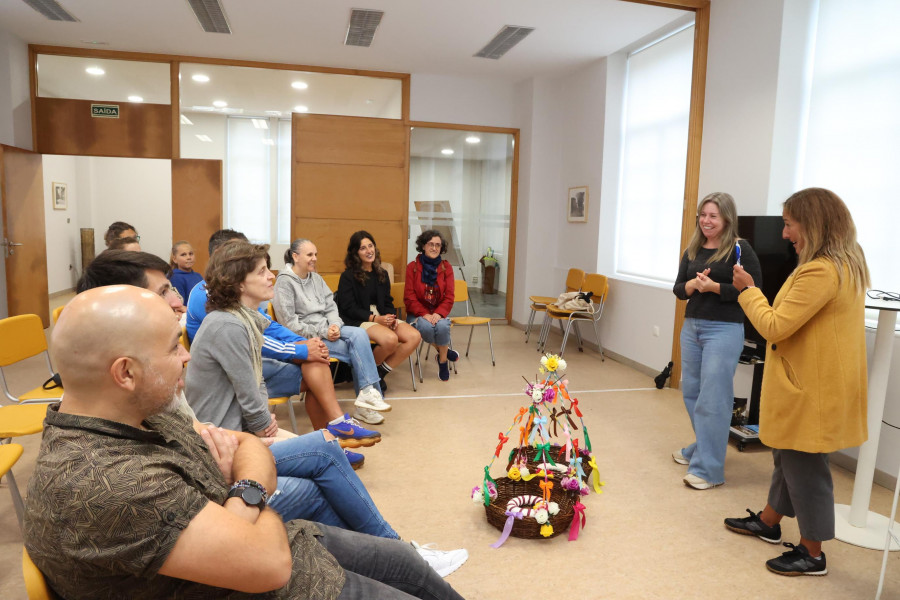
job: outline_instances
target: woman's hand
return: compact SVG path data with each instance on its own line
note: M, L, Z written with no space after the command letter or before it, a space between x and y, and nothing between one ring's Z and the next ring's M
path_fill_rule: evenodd
M327 347L320 338L311 338L303 342L298 343L306 344L308 349L308 354L307 361L318 362L323 362L327 363L329 359L329 352Z
M440 315L436 313L431 313L433 314L428 315L427 314L425 318L433 325L435 325L442 319L441 315Z
M733 285L739 292L749 286L754 286L754 282L752 276L745 271L743 267L739 265L735 265L733 268Z
M261 438L271 437L275 437L278 432L278 423L273 412L270 416L270 424L263 430L255 432L254 431L255 435Z
M702 274L705 276L709 275L710 269L708 268L701 273L697 273L697 277L687 281L685 285L685 291L686 295L690 297L693 293L699 289L699 281L698 277Z
M340 328L337 324L333 324L329 326L326 336L329 341L335 341L340 338Z
M382 325L391 329L396 329L396 316L392 314L388 314L386 315L379 315L374 317L373 321L378 324Z
M710 279L707 275L711 271L708 267L705 271L697 273L696 282L696 289L702 293L705 292L720 293L720 284Z

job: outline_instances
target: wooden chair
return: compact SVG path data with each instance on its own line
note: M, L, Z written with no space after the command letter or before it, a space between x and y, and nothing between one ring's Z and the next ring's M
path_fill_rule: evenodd
M26 549L23 546L23 573L27 595L29 600L59 600L59 596L49 587L43 574L33 562L30 557Z
M546 312L548 305L556 301L558 297L540 296L530 296L531 306L531 310L525 334L526 336L526 343L528 343L530 336L530 332L537 312ZM584 282L585 274L583 270L576 268L571 268L568 272L565 283L566 287L565 292L580 291ZM546 321L546 313L544 321Z
M20 444L10 443L8 444L0 444L0 478L5 476L7 479L14 509L21 529L23 528L24 504L12 472L13 466L23 454L24 448Z
M0 383L7 398L14 403L18 404L55 402L61 398L63 390L60 386L47 391L40 385L21 395L13 395L8 387L3 368L39 354L43 354L46 361L48 377L52 377L54 372L49 356L47 343L40 317L32 314L26 314L0 320Z
M475 326L483 325L487 325L491 355L492 365L495 366L495 360L492 341L491 324L491 319L488 317L481 317L470 314L470 306L471 302L469 298L467 280L457 279L455 282L455 293L454 302L464 302L466 309L466 316L454 317L450 318L452 325L466 326L470 326L470 334L468 340L466 351L466 357L468 357L471 341Z
M601 360L605 360L598 325L608 293L608 280L606 276L598 274L587 274L581 291L593 293L588 310L567 310L561 309L552 304L548 304L545 316L545 321L542 326L540 340L538 346L540 351L544 350L552 323L554 320L560 323L560 328L563 329L563 320L566 324L563 333L563 338L559 355L563 356L570 331L574 328L579 344L579 351L583 352L583 341L577 326L578 321L591 321L593 326L601 356Z

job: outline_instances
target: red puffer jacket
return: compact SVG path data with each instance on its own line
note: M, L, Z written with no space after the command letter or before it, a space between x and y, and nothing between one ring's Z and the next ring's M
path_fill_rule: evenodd
M420 261L421 255L407 265L405 282L404 299L407 314L418 317L426 315L432 312L423 301L425 294L425 285L422 281L422 265ZM446 318L451 311L454 301L454 278L453 269L448 261L443 260L437 269L437 275L436 286L439 291L439 302L434 312Z

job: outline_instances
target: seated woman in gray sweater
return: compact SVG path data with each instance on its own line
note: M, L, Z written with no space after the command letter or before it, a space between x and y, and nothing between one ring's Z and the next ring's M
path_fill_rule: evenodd
M391 406L384 401L379 386L379 375L375 362L368 336L365 331L357 327L345 326L339 315L332 293L321 276L316 272L317 260L317 248L310 240L296 239L284 255L285 264L290 267L280 272L276 280L273 306L277 320L283 326L306 338L320 337L327 347L331 356L351 365L355 389L357 393L355 418L373 424L381 423L385 419L377 411L386 412L391 410Z

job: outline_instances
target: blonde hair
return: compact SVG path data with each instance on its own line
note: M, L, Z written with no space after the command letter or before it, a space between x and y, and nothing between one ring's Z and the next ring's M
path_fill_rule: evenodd
M181 240L174 243L171 250L170 261L169 260L170 266L173 269L177 267L175 260L175 256L177 252L179 247L183 245L187 245L193 249L191 244L185 240Z
M706 238L701 229L699 221L699 214L706 203L712 203L718 207L720 216L725 223L720 238L720 243L718 249L707 262L707 264L727 259L733 251L735 243L740 239L737 234L737 212L734 200L730 194L722 192L714 192L704 197L698 204L695 231L688 245L687 251L689 260L694 260L702 246L706 242Z
M864 292L870 285L870 276L863 250L858 243L855 225L846 204L834 193L829 190L821 188L808 188L795 193L786 200L783 205L785 213L798 223L804 244L799 253L798 266L822 257L835 265L840 282L843 278L845 265L849 274L850 284L860 292Z

